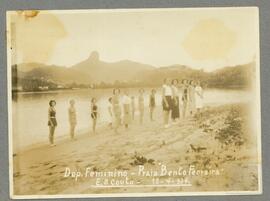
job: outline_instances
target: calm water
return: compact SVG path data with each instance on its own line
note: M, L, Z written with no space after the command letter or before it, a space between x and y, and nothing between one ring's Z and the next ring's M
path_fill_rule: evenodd
M48 118L48 102L52 99L56 100L57 104L56 106L58 126L56 132L56 136L61 137L68 136L69 129L68 118L69 99L75 99L76 103L77 116L78 122L77 127L77 131L82 132L89 130L91 125L90 112L90 101L91 97L96 97L98 100L97 104L98 104L100 116L102 121L100 124L106 124L109 118L107 109L108 103L108 99L112 94L110 89L103 90L99 89L95 90L89 89L83 89L81 90L75 90L51 92L33 93L18 93L12 102L13 126L13 139L14 149L16 150L24 148L29 145L47 142L48 138L48 128L47 124ZM250 100L251 97L249 92L237 90L206 90L204 93L204 105L219 105L229 103L244 102ZM156 97L157 106L161 104L161 98L160 91L158 91ZM136 97L138 93L136 89L130 90L130 94L135 96L135 103L137 103ZM148 106L148 98L149 90L146 90L145 95L145 106Z

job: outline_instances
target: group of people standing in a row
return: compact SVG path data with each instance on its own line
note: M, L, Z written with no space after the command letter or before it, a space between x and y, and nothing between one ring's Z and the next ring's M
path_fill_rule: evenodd
M180 119L180 113L183 118L189 115L193 115L196 113L200 113L201 109L203 106L203 91L199 81L189 80L183 79L181 84L177 78L172 80L168 79L164 79L164 83L162 89L162 103L164 114L164 126L165 128L169 127L169 123L170 115L173 123Z
M181 84L177 79L170 80L171 79L166 78L162 87L162 102L164 126L165 128L169 128L170 116L173 123L176 123L180 118L183 118L188 115L192 115L200 111L203 105L203 91L200 82L196 82L192 80L182 80ZM108 100L109 125L117 134L119 128L122 124L127 129L131 121L135 119L136 105L135 96L130 96L128 88L123 90L123 94L121 97L121 92L119 88L115 88L112 95ZM51 100L49 103L48 119L49 133L49 139L51 146L55 146L54 141L54 134L57 123L56 117L55 100ZM68 108L68 112L70 127L70 135L71 139L74 139L75 130L77 122L75 104L75 100L70 100L70 107ZM145 105L144 89L139 89L139 94L137 98L137 107L139 114L139 120L140 124L143 124ZM96 98L91 98L91 108L92 130L94 134L96 131L97 120L99 116L98 104ZM156 90L152 88L149 97L149 117L152 122L154 119L154 113L156 106Z
M130 96L128 88L123 90L123 94L121 97L121 92L119 88L115 88L117 89L113 89L113 93L112 97L109 98L109 104L108 109L110 116L110 124L109 124L112 129L114 129L115 133L118 133L118 129L121 124L122 124L127 128L128 128L131 121L135 119L136 105L135 97L134 96ZM139 115L139 120L140 124L143 124L144 117L145 103L144 89L139 89L139 93L137 99L137 107ZM152 121L154 120L153 117L154 110L156 106L156 90L152 89L150 93L149 99L150 119Z

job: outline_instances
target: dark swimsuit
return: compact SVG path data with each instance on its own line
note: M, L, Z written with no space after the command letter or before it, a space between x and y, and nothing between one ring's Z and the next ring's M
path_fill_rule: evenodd
M92 109L91 115L92 119L97 119L97 110L98 108L95 104L94 106L93 104Z
M156 106L155 101L155 96L151 95L150 98L150 107L155 107Z
M48 122L48 126L57 126L56 113L56 111L52 109L49 109L49 116L50 120Z

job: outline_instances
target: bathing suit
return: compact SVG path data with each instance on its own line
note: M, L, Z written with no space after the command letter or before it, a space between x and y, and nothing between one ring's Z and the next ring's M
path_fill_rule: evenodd
M91 115L92 119L97 119L97 110L98 108L95 104L94 106L93 104L92 109Z
M56 112L53 108L49 108L49 117L48 126L55 126L53 127L57 126L56 113Z

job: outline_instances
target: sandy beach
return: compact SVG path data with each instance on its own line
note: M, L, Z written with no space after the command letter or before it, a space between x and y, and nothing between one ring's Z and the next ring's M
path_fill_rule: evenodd
M72 142L67 134L66 140L56 141L56 147L44 145L16 153L13 157L14 167L14 195L43 195L82 194L123 193L172 192L249 191L258 191L258 171L257 134L251 132L249 115L244 104L206 107L200 116L183 118L176 124L171 125L170 128L164 129L162 123L161 109L157 108L155 121L151 122L148 116L148 110L145 108L145 119L143 125L139 124L138 117L133 121L128 130L121 127L119 134L115 134L109 127L98 127L97 134L93 135L90 131L79 136ZM128 171L128 180L136 183L127 184L124 177L114 177L114 184L110 181L97 187L97 177L76 176L79 171L83 174L87 171L95 172L118 171ZM141 167L152 173L165 166L169 170L187 169L188 175L173 176L167 175L159 177L143 175L139 175L138 171ZM152 185L155 178L163 179L166 185ZM75 173L65 177L67 169ZM179 181L170 181L175 177ZM177 185L183 182L188 185ZM120 184L115 184L118 179ZM144 187L138 185L149 185ZM111 184L111 187L104 187ZM122 184L120 180L125 180ZM118 188L117 185L123 186Z

